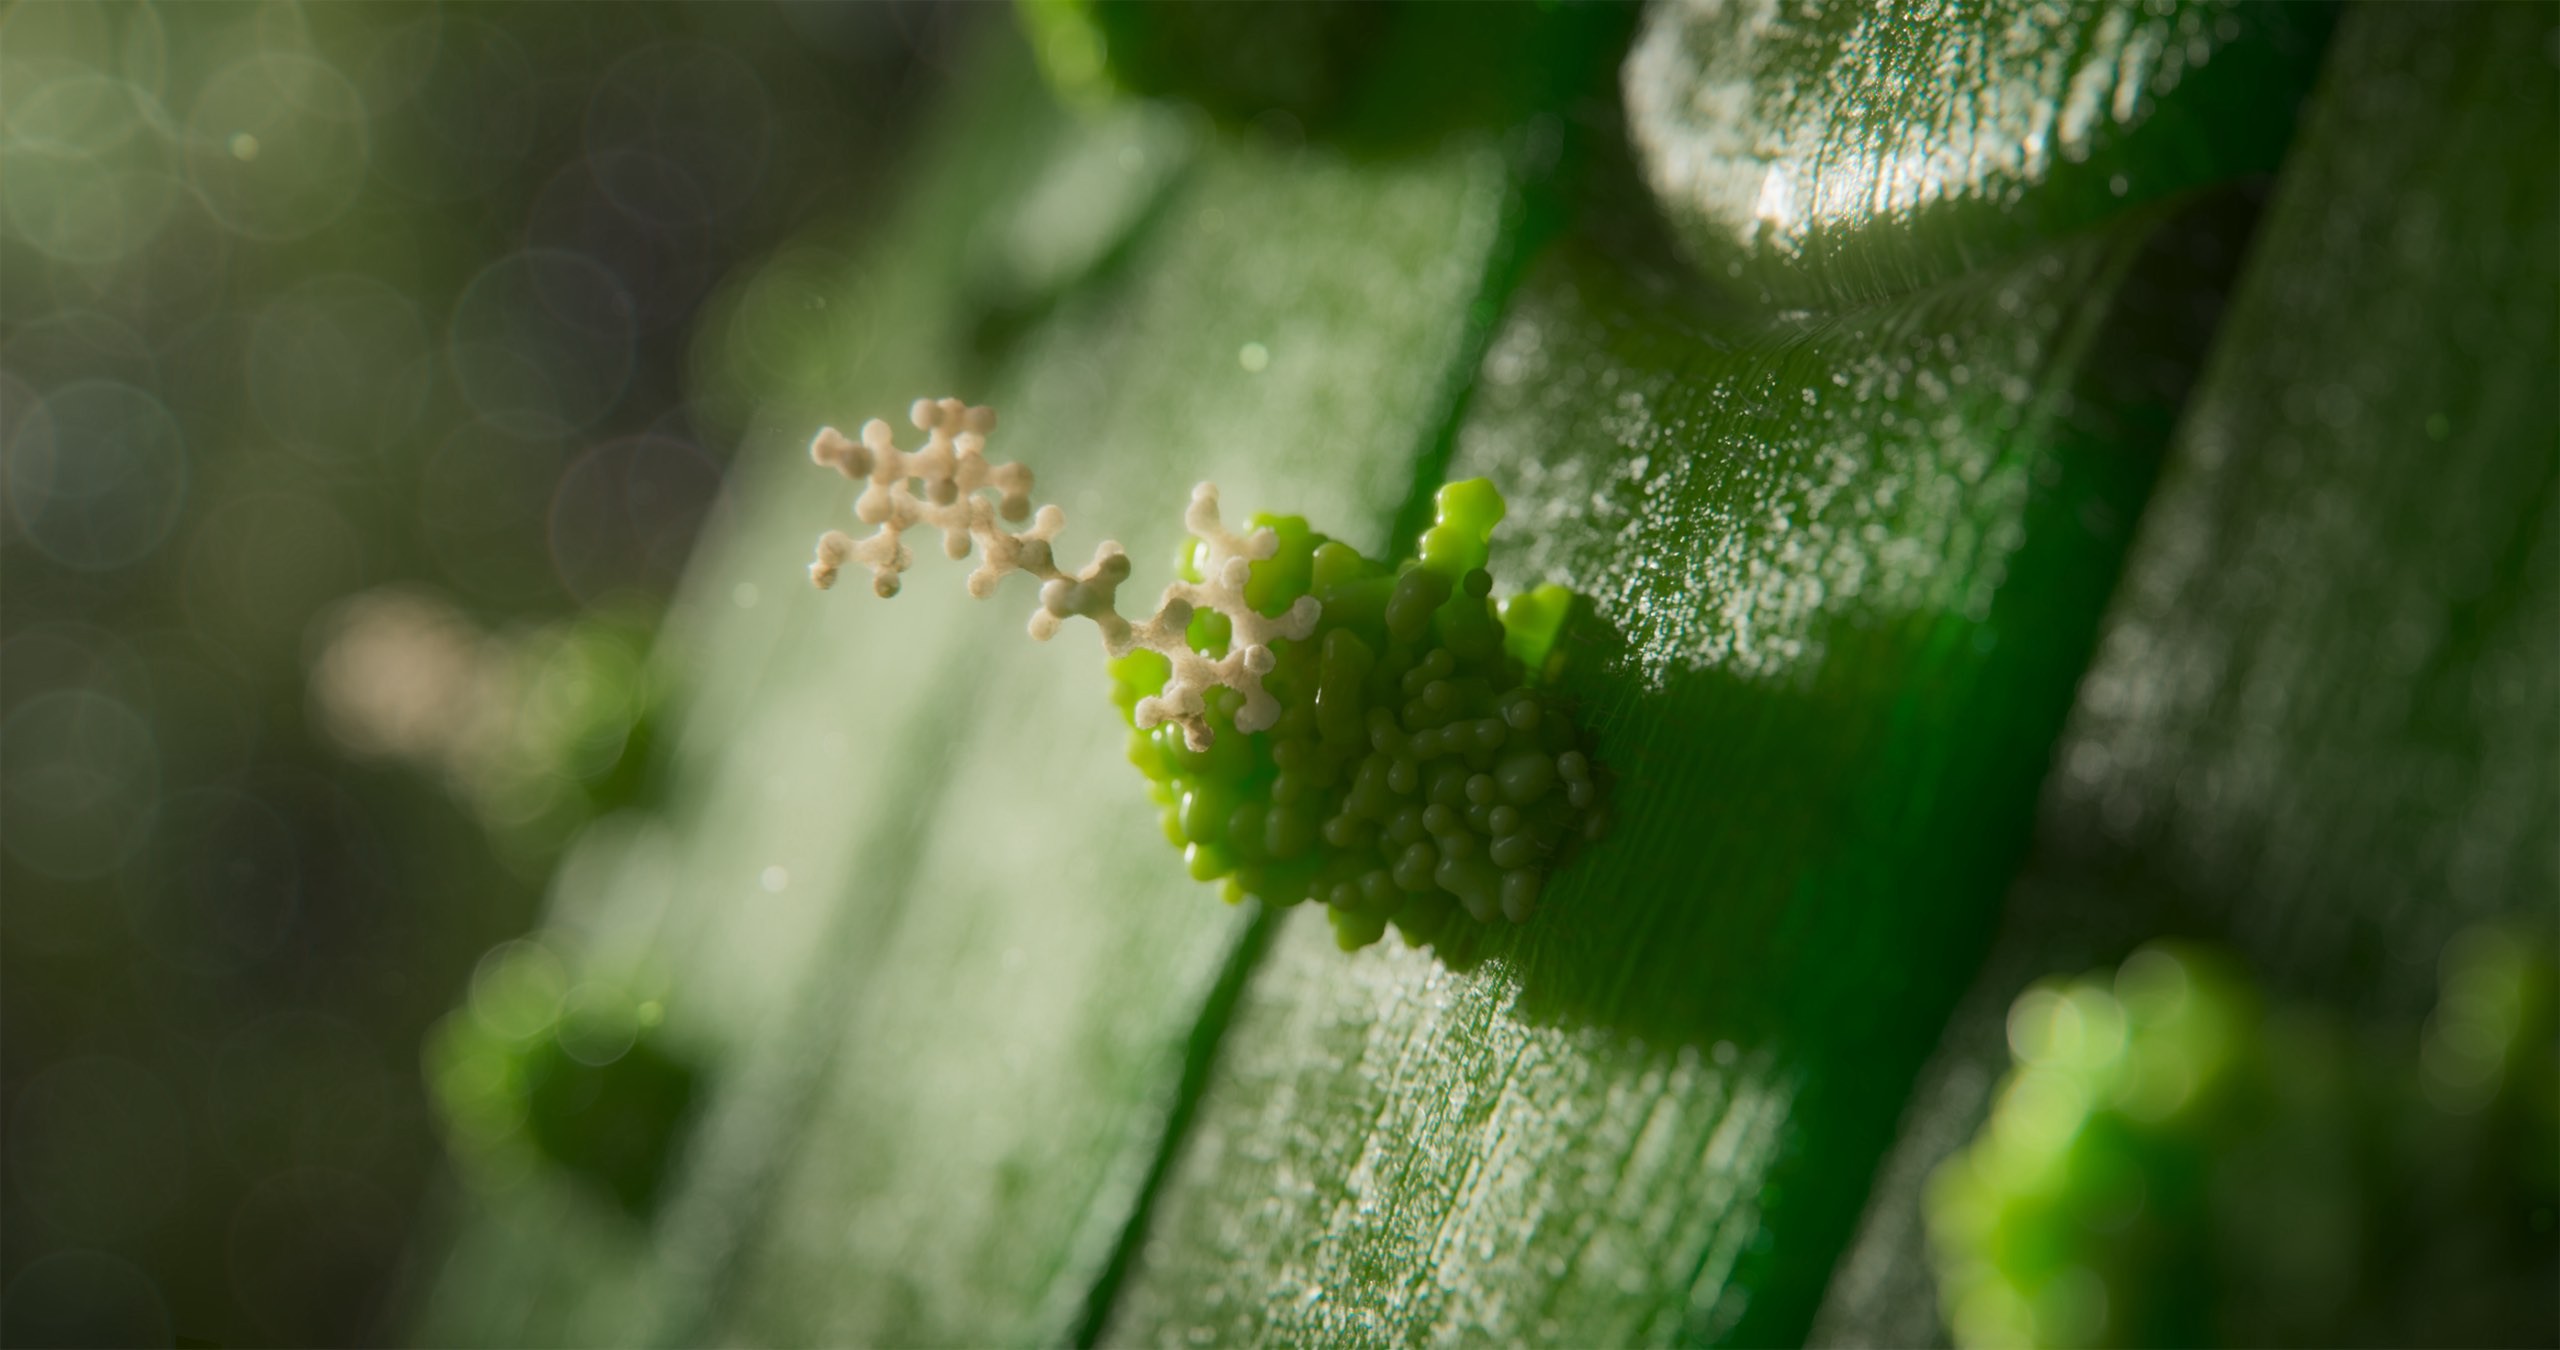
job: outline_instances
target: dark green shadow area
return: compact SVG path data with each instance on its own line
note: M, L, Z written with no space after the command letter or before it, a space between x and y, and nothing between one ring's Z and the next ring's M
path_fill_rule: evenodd
M706 1083L690 1060L653 1039L643 1039L611 1062L594 1066L574 1058L554 1039L537 1049L529 1066L528 1131L537 1148L563 1168L597 1188L633 1217L645 1219L655 1212L668 1177L668 1168Z
M1608 88L1642 8L1626 0L1565 4L1500 0L1227 0L1212 5L1165 0L1024 0L1019 6L1030 41L1071 99L1095 101L1119 94L1182 100L1226 125L1281 142L1316 141L1353 154L1390 155L1430 150L1451 136L1502 131Z
M1551 906L1552 943L1533 929L1514 951L1526 1012L1609 1024L1656 1042L1708 1040L1754 1021L1797 1028L1899 964L1963 974L1994 893L2022 847L2035 790L2170 429L2205 352L2260 194L2236 187L2157 211L2049 258L1809 330L1770 329L1665 371L1645 416L1668 433L1640 454L1647 478L1601 489L1587 512L1531 492L1515 515L1623 522L1644 536L1631 566L1567 534L1539 541L1543 578L1585 567L1624 578L1615 608L1632 636L1598 623L1567 667L1566 684L1594 719L1616 782L1614 831ZM1744 550L1792 548L1786 530L1802 522L1835 551L1751 594L1759 558L1702 586L1746 627L1772 608L1802 603L1802 630L1773 634L1770 649L1815 653L1773 679L1681 653L1679 639L1725 640L1655 600L1697 580L1659 573L1657 552L1683 546L1675 522L1724 518L1758 535ZM1540 272L1528 305L1567 294L1606 331L1606 353L1659 351L1652 334L1718 322L1691 298L1638 294L1618 261L1568 243ZM1958 604L1864 604L1892 580L1899 534L1945 529L1977 550L1944 562L1969 572ZM1740 954L1821 950L1841 976L1741 999L1690 977ZM1586 481L1629 463L1576 430L1605 430L1605 418L1537 432L1549 481ZM1832 414L1833 378L1878 364L1905 389ZM2055 322L2050 336L1997 332L1998 320L2041 306ZM1998 362L2050 345L2076 347L2004 374ZM1476 411L1489 420L1523 412L1497 390Z
M2254 212L2254 192L2233 190L2157 212L2056 268L2029 264L1793 338L1727 372L1694 371L1668 387L1652 417L1670 426L1735 415L1776 435L1717 465L1711 445L1677 445L1671 501L1649 492L1640 514L1709 516L1802 469L1760 457L1797 437L1805 376L1895 353L1913 394L1870 401L1854 413L1885 432L1842 482L1795 476L1777 509L1815 524L1842 498L1967 470L1957 446L1972 438L1996 449L1975 483L1948 498L1981 522L1975 580L1990 579L1988 607L1924 606L1899 614L1832 595L1808 638L1823 654L1804 678L1745 679L1708 664L1672 664L1649 683L1637 650L1575 678L1618 780L1616 838L1555 889L1550 930L1524 934L1511 962L1523 1018L1603 1025L1651 1044L1764 1046L1801 1070L1787 1151L1759 1185L1776 1243L1732 1276L1756 1287L1745 1314L1728 1328L1692 1327L1738 1345L1799 1336L1828 1270L1803 1255L1844 1241L1872 1159L1887 1143L1913 1073L1984 947L2002 885L2022 852L2040 778L2088 653L2129 532L2202 358ZM1924 389L1933 368L1952 391L1960 367L1982 381L2016 336L1991 337L1983 316L2017 311L2055 305L2061 359L2018 372L2042 386L2024 403L1951 394L1938 413ZM1586 306L1609 285L1586 258L1563 264Z
M2560 84L2552 10L2530 5L2382 6L2350 13L2139 535L2042 800L2032 856L2011 891L1996 946L1937 1047L1816 1329L1822 1344L1945 1344L1922 1221L1926 1176L1977 1128L2009 1054L2003 1030L2010 1001L2035 978L2110 966L2143 940L2168 934L2220 944L2276 997L2323 1010L2397 1056L2410 1054L2437 994L2447 942L2482 921L2518 925L2547 951L2560 948L2560 860L2549 835L2560 801L2560 412L2551 387L2560 352ZM2505 1298L2478 1296L2511 1254L2455 1242L2406 1245L2411 1234L2368 1219L2358 1324L2311 1338L2332 1343L2549 1344L2560 1332L2560 1271L2545 1256ZM2456 1176L2492 1153L2439 1159Z

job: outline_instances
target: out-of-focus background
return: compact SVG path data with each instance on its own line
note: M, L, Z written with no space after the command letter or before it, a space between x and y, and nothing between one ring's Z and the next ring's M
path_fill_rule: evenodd
M419 1047L491 944L526 930L560 846L584 821L651 791L653 692L641 664L666 597L720 499L742 418L736 374L772 357L749 338L710 352L697 342L706 310L737 307L740 267L814 225L839 244L863 238L955 31L1004 13L924 4L174 4L25 0L0 11L0 419L6 450L0 753L6 1199L0 1219L0 1332L25 1345L103 1329L108 1340L336 1344L376 1341L438 1158ZM795 309L732 328L764 337L838 318Z
M0 17L0 1331L5 1344L1163 1343L2552 1344L2560 1340L2560 408L2560 28L2540 5L1720 3L351 3L16 0ZM1081 550L1120 538L1151 594L1195 479L1390 559L1407 556L1443 482L1482 475L1510 500L1489 567L1500 595L1554 582L1583 597L1548 690L1592 737L1614 825L1551 875L1535 920L1341 951L1318 905L1220 904L1173 849L1232 826L1150 806L1089 640L1025 641L1021 590L980 606L929 556L895 602L804 585L809 539L846 519L851 487L806 461L814 429L900 415L917 394L1001 405L992 458L1030 461Z

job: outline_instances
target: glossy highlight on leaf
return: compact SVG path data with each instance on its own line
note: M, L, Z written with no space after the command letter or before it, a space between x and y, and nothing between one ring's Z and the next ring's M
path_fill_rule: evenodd
M2290 138L2296 103L2307 93L2333 17L2327 5L2145 0L1997 0L1988 4L1818 3L1814 0L1670 0L1654 7L1623 75L1630 130L1648 180L1690 259L1709 275L1785 305L1851 304L1911 290L2190 189L2273 170Z

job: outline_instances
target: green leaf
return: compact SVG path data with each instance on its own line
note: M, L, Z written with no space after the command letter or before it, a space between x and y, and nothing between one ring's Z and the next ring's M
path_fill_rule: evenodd
M2185 198L2034 219L2029 231L1897 266L1890 302L1821 320L1773 315L1701 287L1634 229L1647 210L1621 182L1588 202L1586 233L1549 254L1482 354L1533 217L1540 138L1472 135L1396 154L1200 139L1142 186L1078 179L1126 157L1055 121L1017 59L973 71L977 100L871 265L791 264L863 321L780 349L755 339L793 289L746 290L705 344L714 406L765 412L737 507L694 578L668 650L690 689L667 814L591 834L562 877L552 917L597 962L663 955L669 1022L715 1064L712 1101L654 1227L642 1229L541 1182L472 1202L420 1338L440 1342L1172 1340L1180 1336L1785 1341L1802 1335L1919 1063L1985 940L2103 602L2245 233L2246 203ZM960 392L1005 408L993 452L1033 462L1070 515L1070 549L1112 534L1164 570L1187 484L1214 474L1236 510L1290 510L1374 553L1400 542L1442 470L1493 477L1515 505L1498 554L1505 591L1556 581L1591 594L1613 633L1566 627L1561 661L1619 779L1618 831L1553 890L1539 922L1464 958L1384 949L1345 958L1312 915L1258 924L1183 878L1126 766L1101 664L1077 634L1030 647L1021 592L978 609L930 592L930 560L895 603L798 588L808 538L842 518L846 494L796 452L815 423L893 412L916 392ZM2549 631L2547 530L2490 526L2467 565L2407 583L2455 616L2412 723L2480 740L2521 806L2480 789L2478 821L2548 818L2549 780L2512 767L2551 744L2548 714L2512 747L2468 710L2552 693L2515 635ZM2309 280L2267 331L2361 319L2420 334L2491 385L2443 415L2538 433L2543 459L2476 461L2530 521L2551 515L2548 412L2516 380L2550 365L2548 253L2507 266L2526 298L2430 316L2423 268L2377 313L2324 310ZM2401 253L2311 255L2377 269L2471 266L2443 211L2547 223L2548 191L2486 174L2465 188L2367 223ZM997 270L1045 295L996 297L1001 323L958 303L1039 202L1104 200L1070 258ZM2331 407L2319 358L2222 377L2283 390L2282 420L2231 425L2298 448ZM2253 726L2199 718L2232 801L2260 802ZM2306 537L2330 527L2324 481L2279 459L2262 488ZM2541 36L2512 33L2497 64L2430 71L2427 89L2487 67L2549 102ZM2489 824L2465 823L2433 876L2506 859ZM2212 628L2142 678L2166 688L2238 639ZM2400 930L2380 889L2356 893L2347 951ZM2391 457L2370 481L2427 502L2432 466ZM2403 578L2334 551L2316 561L2387 597ZM2282 662L2362 660L2343 637L2279 651ZM2147 810L2189 788L2173 765L2137 783ZM2291 611L2251 601L2230 616L2282 634ZM2239 550L2237 568L2291 576L2292 556ZM2461 346L2537 313L2543 326L2500 347ZM2303 887L2272 931L2319 929ZM2301 819L2372 828L2371 804ZM2308 752L2284 771L2317 779L2332 762ZM2167 846L2213 845L2201 817ZM2386 541L2409 523L2350 516Z
M2560 880L2548 826L2560 813L2560 678L2550 656L2560 620L2560 418L2550 395L2560 297L2560 76L2551 64L2552 14L2528 7L2371 6L2348 19L2140 537L2077 709L1998 948L1950 1026L1824 1313L1821 1340L1845 1344L1921 1344L1937 1325L1918 1220L1920 1179L1982 1119L1985 1092L2006 1056L2001 1021L2015 993L2039 975L2106 962L2162 930L2219 938L2283 993L2345 1010L2409 1044L2435 993L2439 953L2465 924L2511 915L2551 951ZM2552 1340L2555 1267L2512 1301L2538 1330L2450 1322L2502 1311L2439 1300L2383 1337L2497 1343ZM2484 1262L2450 1247L2391 1255L2389 1263Z
M905 677L950 690L939 722L950 787L920 835L916 870L870 903L896 908L863 969L813 1128L782 1172L719 1334L758 1343L1026 1342L1059 1338L1074 1328L1142 1189L1178 1080L1184 1045L1249 917L1190 880L1165 842L1142 778L1127 765L1098 645L1078 626L1043 648L1022 636L1028 589L970 616L971 641L959 663ZM992 392L1019 431L999 427L993 451L1035 465L1067 511L1076 554L1108 532L1166 581L1191 481L1213 477L1239 513L1263 502L1303 510L1375 551L1475 345L1467 313L1505 241L1511 178L1503 157L1481 143L1386 167L1236 145L1209 152L1116 289L1070 304ZM861 624L867 599L839 595L806 617L813 626ZM918 575L895 604L961 604L956 573L936 597ZM856 858L839 885L858 894L864 866ZM1261 343L1265 361L1240 362L1246 343Z
M1370 160L1243 137L1207 144L1129 224L1134 234L994 350L973 350L967 279L1024 210L1119 191L1124 159L1077 142L1119 133L1116 120L1052 134L1056 111L1018 92L957 131L877 261L826 291L871 309L859 374L843 389L785 384L760 424L737 519L692 580L672 649L699 653L668 820L599 832L570 864L553 917L598 956L641 948L665 954L668 1026L708 1046L718 1078L691 1155L647 1234L616 1229L540 1183L482 1202L430 1297L431 1340L1019 1343L1069 1337L1116 1259L1218 998L1252 965L1255 910L1230 908L1187 877L1125 752L1100 646L1080 624L1043 646L1023 633L1036 595L1018 584L975 606L956 567L926 558L895 601L806 589L810 542L848 516L853 492L800 449L819 422L901 416L913 395L959 393L1002 408L989 455L1028 462L1069 520L1061 550L1077 557L1107 537L1128 545L1140 590L1171 579L1191 484L1215 478L1236 517L1265 506L1303 512L1374 553L1444 435L1515 261L1554 138L1464 135L1427 152ZM780 308L743 302L709 351L766 353L741 325ZM966 84L1035 90L1017 60L998 60ZM839 367L784 345L784 377ZM760 378L714 362L743 405Z
M1801 1335L1921 1056L1981 944L2029 821L2035 786L2236 249L2245 209L2156 210L2005 267L1820 324L1775 320L1685 288L1671 262L1622 231L1629 214L1603 195L1592 231L1557 248L1532 274L1487 357L1451 473L1489 476L1513 503L1494 553L1504 590L1557 581L1589 595L1618 638L1567 652L1567 678L1618 782L1613 833L1553 881L1543 917L1459 970L1426 952L1340 957L1319 925L1291 921L1250 989L1107 1341L1436 1340L1779 1343Z
M2157 0L1817 3L1813 0L1667 0L1654 6L1624 76L1629 123L1649 180L1689 257L1709 276L1730 279L1739 291L1790 305L1857 303L1927 285L2120 216L2129 207L2277 168L2334 17L2331 5Z

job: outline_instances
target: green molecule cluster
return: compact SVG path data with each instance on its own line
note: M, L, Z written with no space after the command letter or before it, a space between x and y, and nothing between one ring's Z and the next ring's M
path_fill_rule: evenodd
M1245 600L1259 613L1278 616L1303 594L1317 597L1322 615L1308 640L1278 643L1264 686L1283 709L1269 730L1246 735L1232 725L1239 696L1217 688L1208 697L1214 743L1194 752L1174 725L1133 732L1129 757L1149 778L1168 835L1198 880L1224 880L1228 900L1324 904L1345 951L1375 943L1392 922L1411 945L1435 941L1460 914L1479 922L1527 920L1548 874L1573 846L1601 830L1603 781L1561 695L1544 680L1574 597L1554 585L1494 603L1486 565L1490 532L1505 510L1499 492L1480 478L1443 486L1417 559L1390 567L1311 530L1300 517L1256 517L1280 541L1275 555L1252 565ZM1161 690L1171 670L1163 656L1142 650L1113 663L1116 701L1134 726L1137 701ZM1193 648L1211 655L1226 651L1229 620L1203 610L1187 634Z
M2551 1295L2560 1258L2560 1029L2547 939L2486 927L2463 935L2445 954L2443 995L2417 1050L2307 1006L2268 1005L2228 960L2198 949L2160 944L2137 951L2113 974L2039 983L2017 999L2007 1024L2014 1065L1980 1134L1932 1177L1927 1209L1942 1312L1959 1346L2088 1346L2400 1343L2547 1343L2560 1324Z

